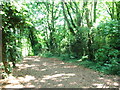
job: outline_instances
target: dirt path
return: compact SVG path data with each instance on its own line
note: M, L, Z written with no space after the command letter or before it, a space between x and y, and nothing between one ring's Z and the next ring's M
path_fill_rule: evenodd
M65 63L54 58L45 58L34 56L30 57L26 57L22 62L23 63L17 64L18 69L14 69L14 71L13 76L11 76L8 78L4 80L0 79L0 83L1 83L0 87L5 88L29 88L27 87L34 88L32 87L39 88L76 88L112 88L119 87L119 78L118 76L106 75L102 75L99 73L89 69L85 68L81 66L77 66L70 63Z

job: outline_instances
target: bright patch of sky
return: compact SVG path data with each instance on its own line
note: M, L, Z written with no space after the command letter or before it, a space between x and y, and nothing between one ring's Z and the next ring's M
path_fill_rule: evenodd
M63 22L64 18L63 20L56 20L56 25L64 25L64 20Z
M37 26L35 28L40 31L44 29L45 28L41 25Z
M45 17L46 16L42 14L37 12L38 13L37 18L41 18L40 19Z

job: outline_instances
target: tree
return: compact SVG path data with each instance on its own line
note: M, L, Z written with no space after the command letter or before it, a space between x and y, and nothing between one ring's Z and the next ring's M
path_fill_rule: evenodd
M20 31L19 33L20 28L19 25L23 25L24 23L24 17L22 13L18 11L14 5L13 4L15 3L11 2L4 2L3 5L3 14L2 18L3 22L2 31L2 60L5 68L5 72L8 74L12 73L11 72L11 67L9 63L11 61L13 63L13 67L17 67L15 65L16 61L20 58L19 56L20 54L17 48L19 48L19 46L18 46L20 42L17 42L18 39L19 41L18 37L20 36Z

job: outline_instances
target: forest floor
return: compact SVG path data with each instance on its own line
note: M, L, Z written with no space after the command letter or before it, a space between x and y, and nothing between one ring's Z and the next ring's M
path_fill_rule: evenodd
M113 75L103 75L102 73L96 72L90 69L86 68L82 66L78 66L71 63L67 63L59 60L55 58L46 58L35 56L31 56L24 58L24 59L21 63L17 64L17 68L13 70L13 71L12 75L5 79L0 79L0 87L3 88L114 88L119 87L120 83L119 81L120 77Z

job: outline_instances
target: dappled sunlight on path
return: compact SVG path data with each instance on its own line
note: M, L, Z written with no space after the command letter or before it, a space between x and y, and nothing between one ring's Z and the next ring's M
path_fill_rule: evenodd
M106 75L101 75L101 73L96 72L92 70L85 68L81 66L77 66L70 63L66 63L62 61L60 61L55 58L46 58L35 56L30 56L23 59L22 63L17 64L17 67L19 68L12 70L14 71L12 75L4 80L1 79L0 81L2 89L3 88L24 88L29 87L34 88L32 87L39 88L61 88L59 87L66 88L112 88L119 87L119 85L118 81L119 77L118 76Z

